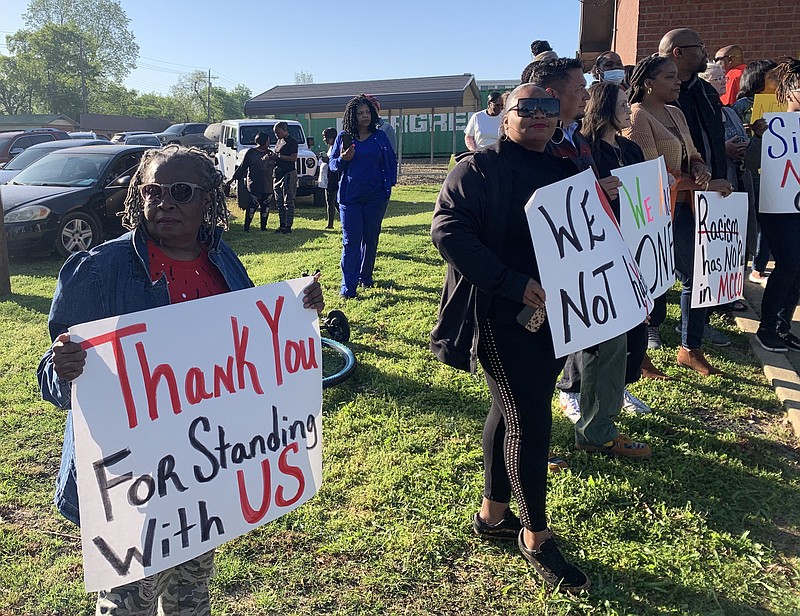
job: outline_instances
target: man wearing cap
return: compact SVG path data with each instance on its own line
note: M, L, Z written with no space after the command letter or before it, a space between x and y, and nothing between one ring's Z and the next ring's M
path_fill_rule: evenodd
M372 95L362 93L362 96L368 98L375 108L379 115L378 118L378 122L375 127L383 131L386 135L395 153L397 152L397 140L395 131L391 124L380 117L380 111L381 107L377 98Z
M465 129L465 144L469 150L474 151L487 148L493 145L499 137L499 131L502 119L503 106L501 92L494 91L489 94L488 99L487 109L473 114Z

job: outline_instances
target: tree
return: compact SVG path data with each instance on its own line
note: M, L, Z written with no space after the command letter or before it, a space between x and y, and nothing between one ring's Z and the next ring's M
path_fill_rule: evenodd
M294 72L294 82L296 85L309 84L314 84L313 74L310 72L304 71Z
M33 93L31 79L23 73L16 58L8 56L0 56L0 112L10 115L22 114L26 111L31 113L32 99Z
M89 41L86 53L92 56L103 68L103 73L107 76L119 80L123 79L136 65L139 49L133 34L129 29L130 21L118 0L31 0L24 18L29 30L39 30L49 24L60 26L74 25Z
M20 95L20 84L25 84L28 97L28 106L31 112L62 113L75 118L85 109L89 90L94 88L101 79L102 72L101 65L92 52L92 41L76 25L69 23L62 25L49 23L36 30L21 30L6 38L9 51L12 55L1 67L11 73L11 86L16 90L11 100L18 100Z

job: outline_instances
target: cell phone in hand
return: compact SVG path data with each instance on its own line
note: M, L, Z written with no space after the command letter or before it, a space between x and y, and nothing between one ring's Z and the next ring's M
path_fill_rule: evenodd
M519 323L529 331L533 333L539 330L545 321L546 317L546 312L544 307L538 307L536 308L526 305L517 316L517 322Z
M348 133L344 133L342 136L342 151L344 151L348 149L352 144L352 136Z

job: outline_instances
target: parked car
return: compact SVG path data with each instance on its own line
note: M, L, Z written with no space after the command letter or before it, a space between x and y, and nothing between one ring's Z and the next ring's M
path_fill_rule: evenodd
M143 145L157 147L161 147L162 143L155 134L140 134L138 135L129 135L120 142L129 145Z
M12 179L24 169L41 158L54 151L62 149L89 145L108 144L108 141L85 139L70 139L66 140L49 141L33 145L4 165L0 170L0 184L6 183Z
M137 135L154 135L153 131L127 131L125 132L115 133L112 137L110 141L113 143L124 143L124 141L128 136Z
M61 140L66 140L70 138L67 132L55 129L41 128L43 129L32 129L0 132L0 164L6 163L32 145L48 141Z
M254 136L259 132L266 132L270 140L270 145L273 149L278 140L273 131L274 124L282 120L274 119L239 119L237 120L226 120L221 123L221 128L207 133L218 134L217 152L216 156L219 169L227 179L231 178L242 161L247 150L255 146ZM318 168L318 159L311 149L314 144L313 137L306 137L302 126L299 122L291 120L283 120L287 125L289 134L298 141L298 157L296 163L298 179L297 196L312 196L315 206L325 206L325 190L317 186L316 176ZM238 182L236 187L239 203L244 204L249 198L244 180Z
M109 141L108 138L102 135L99 135L92 131L72 131L68 133L70 138L70 139L81 140L87 139L98 140L102 140Z
M161 133L156 134L163 144L170 144L174 143L186 146L192 146L204 149L209 149L214 143L205 136L204 132L209 125L206 123L183 123L179 124L173 124Z
M0 186L9 252L27 255L51 254L56 249L64 258L75 252L92 248L102 241L104 237L115 237L123 231L118 214L122 211L129 184L143 153L149 148L145 146L110 145L94 145L63 149L53 152L32 164L18 174L10 183Z

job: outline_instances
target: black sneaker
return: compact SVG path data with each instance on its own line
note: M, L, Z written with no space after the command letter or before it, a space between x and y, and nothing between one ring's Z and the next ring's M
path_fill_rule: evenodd
M763 330L758 330L755 336L756 340L765 350L775 352L784 353L788 351L788 347L781 336L775 332L771 332Z
M582 570L566 561L557 546L555 540L551 538L543 542L538 550L531 550L524 544L524 530L520 530L518 537L518 545L521 552L526 559L533 567L543 580L550 586L569 593L577 593L582 590L588 590L591 584L587 576Z
M476 534L482 538L487 539L513 540L517 537L522 528L521 522L517 516L512 513L510 509L507 509L504 518L499 522L493 525L488 524L481 519L480 514L476 512L473 523L473 529Z
M799 338L790 332L780 334L781 339L786 347L791 350L800 351L800 338Z

